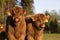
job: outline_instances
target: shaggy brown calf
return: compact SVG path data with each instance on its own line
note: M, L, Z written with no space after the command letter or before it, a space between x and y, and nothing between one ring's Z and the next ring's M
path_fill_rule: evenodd
M15 6L12 11L12 13L10 12L10 14L8 13L10 15L11 14L13 14L10 16L12 16L11 20L12 19L9 26L8 31L8 39L11 40L25 40L26 32L26 24L25 19L23 15L24 13L24 9L23 9L19 7Z
M37 14L35 15L31 17L32 16L27 16L26 19L27 25L26 29L27 28L26 40L42 40L43 38L43 31L45 27L45 23L48 22L49 16L47 16L43 14Z

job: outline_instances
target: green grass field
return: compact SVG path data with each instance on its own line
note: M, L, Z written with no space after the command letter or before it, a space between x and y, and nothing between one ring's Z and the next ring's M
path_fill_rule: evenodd
M43 40L60 40L60 34L44 34L44 36Z

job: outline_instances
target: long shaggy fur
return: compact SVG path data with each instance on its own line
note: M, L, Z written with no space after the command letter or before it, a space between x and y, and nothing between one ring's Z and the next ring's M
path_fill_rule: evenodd
M13 20L11 22L13 21L14 22L9 25L8 34L8 39L11 40L24 40L26 35L26 24L25 19L23 15L23 11L24 12L22 8L16 7L14 7L12 11L13 12L12 15L13 13L12 18ZM16 19L17 17L17 21ZM19 21L18 22L18 20L19 20ZM13 24L15 25L12 25Z
M43 32L45 25L45 20L48 18L43 14L35 14L37 15L33 16L35 21L33 21L31 17L27 16L26 19L27 25L26 29L27 27L27 32L26 39L29 40L42 40L43 38ZM27 18L28 18L28 19L27 20Z

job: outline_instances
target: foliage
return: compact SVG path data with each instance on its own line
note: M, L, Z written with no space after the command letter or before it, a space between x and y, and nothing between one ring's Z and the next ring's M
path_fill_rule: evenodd
M57 23L58 19L57 13L52 11L52 12L45 11L46 16L47 15L50 15L50 18L48 23L46 23L46 28L45 29L51 33L57 33L57 32L58 28L57 30L58 26L58 21Z
M12 8L14 5L15 0L0 0L0 22L1 22L5 23L6 17L6 12L7 8Z
M22 5L25 10L26 8L27 14L26 15L30 14L34 14L33 11L33 2L34 4L33 0L22 0L21 2L21 6Z

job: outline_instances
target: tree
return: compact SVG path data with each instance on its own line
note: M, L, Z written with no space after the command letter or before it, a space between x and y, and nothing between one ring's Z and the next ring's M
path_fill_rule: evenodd
M23 7L23 8L27 10L27 16L29 14L33 14L33 2L34 4L33 0L21 0L21 4Z
M49 22L46 24L46 30L49 31L51 32L49 33L57 33L58 24L57 20L58 22L57 18L58 18L56 11L52 11L52 12L45 11L46 16L47 15L51 15L50 16Z
M54 21L51 21L50 24L51 33L57 33L58 23L57 24L57 19L55 17Z
M7 4L8 8L11 8L15 6L15 1L17 0L7 0L7 2L8 6Z
M6 9L7 11L6 6L8 8L12 8L15 4L15 0L0 0L0 22L5 22L5 19Z
M0 21L3 22L4 22L4 13L5 1L7 0L0 0L0 4L1 2L0 7L0 18L1 16Z
M51 17L49 10L48 12L46 9L45 14L45 15L49 15L50 17L48 23L46 23L45 32L50 33L51 33L50 30L50 24L49 26Z

